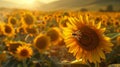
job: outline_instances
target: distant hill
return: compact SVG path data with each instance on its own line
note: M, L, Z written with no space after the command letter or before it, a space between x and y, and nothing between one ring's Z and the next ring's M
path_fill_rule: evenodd
M81 7L85 5L86 4L94 2L94 0L83 0L85 1L81 0L61 0L47 4L43 5L42 6L44 10L51 9L49 10L54 9L52 10L57 9L68 9Z
M38 10L49 11L62 9L62 10L66 9L64 10L75 10L86 9L92 11L99 11L97 10L101 9L105 10L108 5L112 5L115 11L116 10L120 10L120 0L59 0L51 3L47 3L46 5L46 3L42 3L36 0L36 3L35 1L34 6L26 5L22 5L10 2L4 1L6 0L1 0L0 3L0 7L11 8L17 8L24 9L28 9L35 10L33 9Z
M41 9L46 10L51 10L64 9L75 9L86 8L90 10L98 10L102 8L102 9L106 9L106 6L110 5L114 5L112 6L116 9L114 10L119 10L120 8L120 0L61 0L51 3L42 5L43 8Z

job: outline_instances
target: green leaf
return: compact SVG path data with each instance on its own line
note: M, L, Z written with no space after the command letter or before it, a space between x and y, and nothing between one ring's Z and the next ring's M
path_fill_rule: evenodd
M112 40L119 36L120 36L120 33L108 33L110 34L106 34L106 36L110 37Z
M2 54L2 51L0 51L0 54Z
M22 64L19 63L17 66L18 67L23 67Z

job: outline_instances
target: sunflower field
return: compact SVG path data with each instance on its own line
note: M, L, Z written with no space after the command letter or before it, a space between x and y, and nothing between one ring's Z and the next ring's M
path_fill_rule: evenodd
M120 13L118 12L90 12L70 11L56 11L46 12L38 11L20 10L16 10L18 9L11 11L0 11L0 67L111 67L108 65L115 64L120 64Z

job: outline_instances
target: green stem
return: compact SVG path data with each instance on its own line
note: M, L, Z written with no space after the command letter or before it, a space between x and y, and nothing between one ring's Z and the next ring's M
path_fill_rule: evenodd
M100 67L99 63L95 63L95 67Z
M26 60L27 59L23 60L23 67L27 67Z
M89 67L91 67L90 63L88 62L86 62Z

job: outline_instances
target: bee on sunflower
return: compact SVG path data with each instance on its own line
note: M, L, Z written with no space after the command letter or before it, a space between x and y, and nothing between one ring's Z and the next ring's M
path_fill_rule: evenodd
M25 26L33 26L36 20L36 18L34 17L35 16L30 13L27 13L23 15L22 20L22 24Z
M3 24L1 28L2 28L3 35L10 37L13 37L15 34L15 30L12 25L7 24Z
M60 29L57 27L53 27L49 29L46 34L49 38L50 37L51 42L52 44L56 44L60 41L62 37Z
M21 61L27 59L27 58L31 58L31 57L33 54L33 49L29 46L31 45L25 44L21 46L20 46L17 48L15 57L19 60L17 61Z
M111 48L113 45L110 40L110 38L104 35L105 29L106 28L101 28L101 22L100 22L96 24L94 23L96 22L91 22L88 20L88 16L82 17L84 16L79 16L79 18L73 17L69 17L69 23L67 23L67 25L68 27L63 29L63 31L66 47L70 48L69 49L69 52L72 53L73 53L73 54L76 58L77 60L82 59L83 62L85 62L89 61L91 63L100 63L101 61L106 59L105 54L105 53L109 53L112 49Z
M44 52L42 51L49 49L50 43L50 38L47 36L43 34L40 34L36 37L35 38L33 42L34 47L36 47L40 52Z

